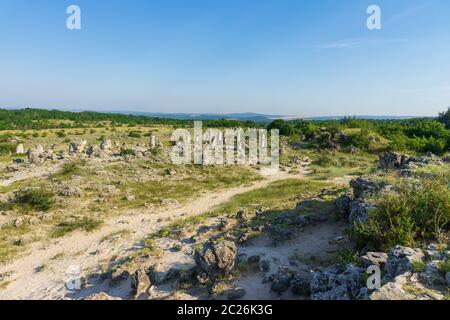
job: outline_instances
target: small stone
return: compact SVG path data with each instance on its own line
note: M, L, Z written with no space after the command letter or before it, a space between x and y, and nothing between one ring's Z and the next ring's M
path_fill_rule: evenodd
M230 300L237 300L243 298L246 294L246 290L242 288L235 288L237 289L230 290L227 295L227 298Z
M19 228L23 226L24 225L24 221L23 218L20 217L16 219L13 223L14 227Z
M270 262L267 260L264 260L260 261L260 270L265 273L269 272L270 270Z
M248 259L248 263L253 264L257 264L259 263L261 259L259 255L253 255L255 256L250 256Z

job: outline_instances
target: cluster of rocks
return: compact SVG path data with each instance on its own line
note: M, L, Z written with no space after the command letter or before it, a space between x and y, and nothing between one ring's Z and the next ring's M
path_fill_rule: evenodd
M273 245L275 246L291 239L296 235L298 231L302 231L305 227L309 226L313 226L320 223L327 221L327 217L319 216L313 214L309 215L305 215L299 214L299 210L290 210L282 213L274 220L264 226L264 230L268 235L271 240Z
M381 181L375 181L361 177L359 177L350 181L350 185L353 190L353 195L345 194L335 200L334 205L337 215L341 218L349 222L351 228L353 228L356 223L363 223L367 222L369 211L375 208L374 202L370 200L371 196L385 192L390 192L392 188L391 186Z
M418 158L394 152L388 151L389 152L384 152L379 155L379 168L383 170L398 170L407 171L415 168L420 167L431 164L440 165L444 164L445 162L449 162L449 157L445 157L441 159L429 152L426 156L418 157Z
M437 246L432 244L424 254L423 250L399 246L392 248L388 254L380 252L368 252L360 258L359 264L336 265L311 271L294 271L285 266L280 266L277 272L265 277L263 281L271 283L271 291L281 294L290 289L293 294L309 298L313 300L410 300L414 299L431 300L439 300L444 299L444 294L450 287L450 273L441 271L439 266L446 260L450 258L450 251L436 251ZM371 266L378 266L381 271L379 289L369 289L367 281L370 274L367 270ZM418 270L417 265L425 266ZM439 255L440 260L436 260L436 255Z
M106 158L114 156L130 156L143 157L150 156L155 148L164 148L161 144L157 145L155 136L151 136L151 140L148 146L138 145L130 147L125 144L121 145L117 142L113 144L111 140L107 139L103 140L100 145L94 145L88 146L88 142L85 140L80 140L69 143L67 152L63 150L56 153L55 151L56 145L52 145L48 150L44 150L42 145L38 144L26 151L23 144L19 144L16 149L16 154L21 155L26 154L29 164L41 164L46 161L53 161L62 160L72 156L86 156L89 158ZM25 161L21 158L13 160L17 164L22 163Z

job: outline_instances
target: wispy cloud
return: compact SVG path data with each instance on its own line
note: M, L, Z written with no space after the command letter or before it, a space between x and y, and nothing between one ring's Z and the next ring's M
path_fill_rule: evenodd
M384 39L362 38L350 38L348 39L338 40L318 45L314 45L315 49L322 50L329 50L350 49L375 46L393 44L404 43L408 41L408 39L401 38L391 39Z
M387 18L384 24L388 25L392 23L395 23L408 18L415 15L430 6L427 2L422 4L416 5L408 8L403 11L393 15Z

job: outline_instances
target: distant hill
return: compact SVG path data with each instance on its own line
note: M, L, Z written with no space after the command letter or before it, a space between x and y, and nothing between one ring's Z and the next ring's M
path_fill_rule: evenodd
M270 122L276 119L293 120L303 119L306 120L316 120L320 121L331 120L340 120L345 118L345 116L332 116L310 117L289 116L283 115L270 115L254 113L241 113L219 114L207 113L209 114L181 113L160 113L115 111L115 113L149 116L151 117L172 119L187 120L218 120L222 119L231 120L247 121L262 122ZM357 119L378 120L394 120L411 119L417 117L411 116L381 116L357 115L352 117Z

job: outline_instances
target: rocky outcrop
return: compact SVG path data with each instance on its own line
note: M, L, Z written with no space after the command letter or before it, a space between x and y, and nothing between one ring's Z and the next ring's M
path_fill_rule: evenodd
M103 151L109 151L111 150L113 146L111 140L107 139L106 139L102 141L100 145L100 149Z
M370 300L412 300L416 297L411 294L406 292L402 287L408 283L408 275L402 275L398 277L393 281L386 284L379 289L373 292L370 296Z
M25 152L24 145L22 144L18 144L16 148L16 153L17 155L21 155L25 154Z
M69 153L74 154L82 154L87 144L87 141L85 140L79 140L81 141L76 141L69 144Z
M217 280L219 278L227 278L233 270L235 266L237 251L236 245L233 241L227 240L215 241L211 240L205 243L201 249L195 251L194 258L196 265L197 278L202 283L204 283Z
M272 291L280 294L288 290L290 286L294 273L287 268L288 267L280 266L278 271L273 277L271 288Z
M141 268L137 270L131 276L131 287L136 298L138 298L144 295L148 295L151 286L151 282L149 277L146 272L145 268Z
M336 213L339 217L345 220L349 218L350 208L351 203L352 201L351 197L347 194L345 194L340 197L334 201L334 205Z
M366 254L360 257L361 262L362 266L367 267L369 267L375 265L381 268L384 268L388 258L388 254L381 252L367 252Z
M28 150L27 154L28 156L28 161L32 164L40 164L44 162L44 158L43 155L44 151L42 146L40 145L38 145L33 148Z
M400 169L404 168L406 164L408 164L411 160L410 156L400 154L395 152L388 151L388 152L381 153L379 156L379 165L380 169L385 170L389 170Z
M300 272L296 274L295 274L291 281L291 290L294 295L304 296L308 296L309 297L311 293L311 283L312 277L311 273L307 272Z
M413 264L417 262L421 262L424 257L424 253L419 249L414 249L406 247L400 246L396 246L389 252L388 257L385 268L388 277L394 278L402 274L413 271Z
M313 273L311 283L311 298L314 300L362 300L368 298L368 290L364 281L364 275L366 270L349 264L346 268L337 267L333 267L326 269L320 269Z

